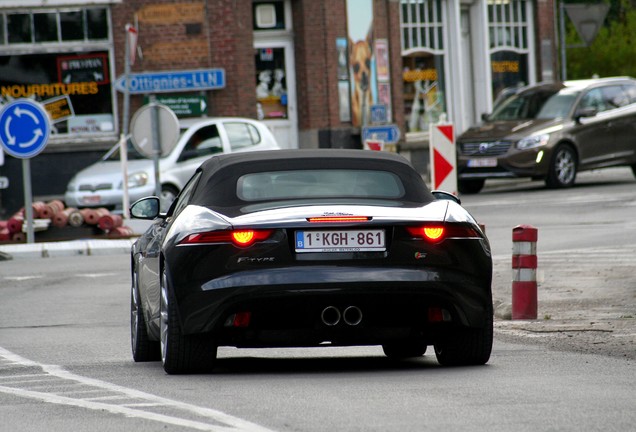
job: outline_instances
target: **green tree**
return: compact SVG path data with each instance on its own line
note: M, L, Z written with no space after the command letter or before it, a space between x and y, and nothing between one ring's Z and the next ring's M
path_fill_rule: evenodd
M604 24L599 31L597 37L589 47L567 48L567 79L578 79L589 78L595 75L602 77L611 76L636 76L636 9L634 0L611 0L609 12ZM572 24L568 18L566 29L566 39L568 45L580 44L581 40Z

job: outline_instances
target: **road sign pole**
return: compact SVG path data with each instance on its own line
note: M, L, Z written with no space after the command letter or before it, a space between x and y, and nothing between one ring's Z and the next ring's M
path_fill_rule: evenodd
M27 232L27 243L34 243L33 213L32 202L32 194L30 166L30 159L22 159L23 183L24 187L25 209L26 222Z
M129 127L130 95L128 82L131 68L131 51L135 48L131 46L130 32L137 32L130 24L126 24L125 63L125 68L124 75L125 83L123 107L123 132L120 138L120 159L123 179L122 181L123 193L122 197L123 217L129 219L129 202L128 179L127 162L128 164L127 149L128 131Z
M153 143L154 154L153 155L154 169L155 187L155 193L157 197L161 198L160 170L159 161L162 152L161 149L161 138L159 124L159 109L153 99L152 105L153 103L151 114L151 123Z

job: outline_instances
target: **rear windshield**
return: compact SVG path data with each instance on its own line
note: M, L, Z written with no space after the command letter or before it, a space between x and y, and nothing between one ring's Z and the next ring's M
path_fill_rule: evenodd
M325 170L282 171L262 172L246 174L240 177L237 183L237 195L241 200L249 202L265 200L277 200L328 197L367 197L391 199L398 199L404 196L404 187L399 177L391 172L384 171L362 170L327 169Z

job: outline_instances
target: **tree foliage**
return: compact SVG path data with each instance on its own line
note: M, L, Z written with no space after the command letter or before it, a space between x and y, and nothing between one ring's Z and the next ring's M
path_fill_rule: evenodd
M589 47L567 48L567 79L578 79L589 78L595 75L602 77L611 76L636 76L636 10L634 6L635 0L609 0L610 8L604 24L599 31L597 37ZM572 23L567 20L566 35L567 45L574 45L582 43Z

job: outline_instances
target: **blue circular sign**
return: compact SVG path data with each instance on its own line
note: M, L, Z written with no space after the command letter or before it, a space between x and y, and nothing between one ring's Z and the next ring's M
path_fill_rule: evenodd
M19 99L5 105L0 112L0 142L5 152L17 158L27 159L36 155L44 149L48 141L50 130L50 125L47 113L43 107L38 103L29 99Z

